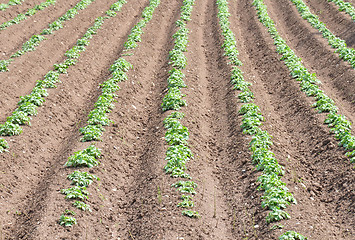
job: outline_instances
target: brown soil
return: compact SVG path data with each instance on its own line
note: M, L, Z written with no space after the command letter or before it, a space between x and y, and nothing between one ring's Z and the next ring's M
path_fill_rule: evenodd
M70 228L63 228L57 222L62 212L71 205L58 190L68 188L70 183L65 176L73 171L62 167L69 155L89 145L80 141L79 128L83 126L100 92L98 86L109 77L108 67L121 55L124 42L148 1L130 0L115 18L108 19L91 42L77 64L71 68L56 89L51 89L43 107L39 108L38 114L20 136L6 138L11 146L10 153L0 154L0 239L224 239L276 239L285 230L295 230L312 239L352 239L355 233L354 202L354 169L323 122L326 115L317 113L311 106L312 100L303 94L276 52L271 38L259 21L250 0L230 1L231 27L236 36L245 79L253 83L252 90L266 120L263 127L274 137L273 153L286 169L284 180L299 203L286 208L292 219L280 222L285 226L283 230L271 230L265 219L267 211L261 208L261 192L256 190L259 173L252 167L249 147L250 137L241 133L241 117L237 114L241 105L229 82L231 70L221 48L222 42L214 0L197 0L189 24L188 66L185 71L187 88L183 90L188 106L181 109L185 114L183 124L189 128L190 136L189 143L194 156L188 165L188 172L198 184L195 207L202 216L201 220L185 218L176 206L179 195L171 185L177 181L163 172L165 149L163 120L167 113L162 113L160 105L166 91L168 72L168 52L172 47L181 1L162 1L144 31L141 42L132 56L125 57L135 68L127 73L129 80L120 84L116 107L109 116L115 123L106 128L102 141L96 144L103 152L102 164L90 171L102 179L89 188L92 213L77 213L78 224ZM289 0L266 0L269 12L281 34L311 72L315 72L323 83L322 89L335 100L342 113L355 123L354 82L355 70L339 58L321 37L301 18ZM54 64L62 60L64 52L74 44L98 16L102 15L115 0L95 2L39 46L37 50L17 59L6 73L0 73L0 123L15 109L19 96L29 93L37 80L50 70ZM29 37L45 27L78 1L57 1L56 5L38 13L21 24L0 32L0 49L5 57L11 55ZM333 11L331 3L317 1L311 5L320 12L330 29L344 38L355 34L355 27L346 32L340 26L348 20L344 14Z

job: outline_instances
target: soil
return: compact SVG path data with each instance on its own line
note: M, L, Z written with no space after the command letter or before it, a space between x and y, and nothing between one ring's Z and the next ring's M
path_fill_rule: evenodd
M100 93L99 85L110 76L109 67L122 54L123 46L131 29L140 19L141 13L148 1L130 0L114 18L107 19L75 66L71 67L55 89L50 89L46 101L20 136L4 137L10 144L9 152L0 154L0 239L219 239L276 239L286 230L294 230L314 240L355 239L354 168L324 122L326 116L312 109L312 100L304 95L278 55L270 35L258 19L251 0L230 0L229 4L231 28L235 35L245 79L253 84L251 88L265 118L263 128L273 136L273 152L287 171L283 179L299 204L286 207L291 219L279 222L285 227L280 230L271 230L265 219L268 211L261 207L262 192L256 190L258 173L252 164L249 148L250 137L241 132L240 102L230 83L231 68L221 48L223 41L218 22L215 0L196 0L188 27L190 31L187 53L188 64L185 70L187 88L183 89L187 106L181 110L186 114L182 122L190 131L189 145L195 157L188 164L188 172L198 185L194 208L201 214L200 220L184 217L178 207L179 195L171 185L177 181L164 172L166 144L164 138L163 120L168 114L162 112L160 105L167 90L168 65L168 55L174 44L172 36L176 30L175 22L179 17L181 1L162 1L144 30L141 43L134 51L134 55L125 57L134 67L128 74L128 80L119 84L116 108L109 114L114 123L105 129L102 141L95 144L103 153L100 166L87 170L102 179L89 186L91 213L77 212L78 224L70 228L61 227L57 222L63 210L72 208L70 201L65 200L59 190L71 186L66 177L73 170L64 167L67 157L91 144L80 142L79 128L83 126ZM322 36L300 17L294 5L288 0L265 0L270 16L274 21L279 32L311 72L316 73L326 94L334 99L342 114L355 124L355 70L337 56ZM36 50L16 59L10 66L10 72L0 73L0 123L4 122L15 108L20 96L28 94L38 80L64 58L64 54L109 7L116 0L96 1L44 41ZM76 4L78 0L57 0L57 4L39 12L25 21L0 32L0 54L4 60L15 52L31 35L36 34ZM354 47L355 25L347 15L338 11L335 5L326 1L306 1L313 12L338 36L346 40L348 45ZM12 7L0 15L0 20L7 20L41 1L32 1L20 6Z

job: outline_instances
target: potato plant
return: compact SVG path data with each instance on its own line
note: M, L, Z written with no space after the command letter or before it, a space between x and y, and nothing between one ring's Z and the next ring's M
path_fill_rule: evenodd
M296 232L292 231L287 231L287 232L281 235L279 239L280 240L307 240L308 238L303 236L300 234Z
M62 214L59 220L59 224L66 227L70 227L76 224L77 224L77 222L75 218L70 216L65 216L67 215Z
M187 87L183 79L186 77L182 71L187 65L187 59L184 53L187 51L188 37L189 31L185 24L190 20L190 16L193 8L194 0L184 0L181 9L180 19L176 20L177 31L173 34L174 42L173 49L169 51L169 63L173 68L169 71L168 84L168 92L164 97L161 106L163 111L173 110L173 112L164 119L164 127L166 128L165 139L169 146L166 152L166 159L167 163L164 170L174 178L180 178L191 179L191 177L186 171L186 164L193 156L188 146L188 141L189 133L187 128L181 124L180 120L184 117L184 114L180 112L176 112L186 105L186 101L182 99L185 95L181 93L181 88ZM183 208L193 208L194 204L192 196L186 194L196 195L195 189L198 185L192 181L179 181L171 186L178 188L176 189L183 194L182 201L176 206ZM201 217L197 211L189 210L183 210L181 214L193 218Z
M70 156L65 164L66 167L86 167L91 168L99 165L101 163L97 160L101 157L101 150L97 148L93 145L90 145L89 147L83 150L74 153L74 155Z
M7 149L9 148L7 141L4 139L0 138L0 153L2 153L8 151Z

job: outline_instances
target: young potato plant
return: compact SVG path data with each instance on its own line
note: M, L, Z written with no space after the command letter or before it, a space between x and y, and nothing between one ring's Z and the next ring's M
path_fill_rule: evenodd
M201 217L199 213L197 211L189 210L183 210L182 213L183 215L191 218L199 218Z
M351 16L352 20L355 21L355 10L354 6L352 6L350 2L346 2L342 0L328 0L328 2L332 2L336 4L339 8L339 11L343 11L347 13L347 14Z
M68 10L65 14L58 19L51 23L48 28L43 30L39 35L34 35L27 41L23 44L22 48L9 57L11 58L7 60L0 60L0 72L9 71L8 67L12 61L16 58L21 56L28 52L34 51L39 44L46 39L45 35L51 34L59 29L63 28L63 24L64 22L74 18L78 14L80 10L87 8L91 3L96 0L82 0L73 7L73 8ZM54 4L56 1L50 0L43 5L36 5L35 10L43 9L41 8L45 5ZM60 70L65 73L65 67L61 66ZM32 9L30 12L33 13ZM1 9L1 4L0 7Z
M193 208L194 206L193 197L189 195L182 195L181 198L183 201L177 204L179 205L176 206L183 208Z
M355 50L352 48L348 48L345 41L335 36L331 31L327 29L325 24L319 20L319 16L312 14L308 6L301 0L289 0L294 3L301 16L305 19L316 29L328 40L330 46L337 50L335 52L339 53L339 57L346 61L348 61L355 70ZM355 19L354 10L353 6L352 8L347 7L348 11L353 13L352 17L354 21ZM350 2L346 5L345 3L341 6L351 6Z
M186 95L183 95L178 87L173 87L175 88L170 88L168 89L168 93L164 96L162 105L161 106L163 111L172 110L179 110L182 108L180 107L186 106L186 101L181 98L185 96Z
M181 107L186 106L186 101L182 97L186 96L182 94L180 89L187 87L183 79L186 77L182 71L187 65L187 59L184 53L187 51L188 37L189 30L186 26L186 22L190 20L190 16L193 8L194 0L184 0L181 9L180 19L176 21L177 30L173 36L174 40L174 47L169 53L169 63L173 68L169 71L168 84L168 92L164 97L161 106L163 111L167 111L172 110L176 111L181 109ZM193 156L188 146L188 141L189 133L187 128L181 124L180 120L184 117L184 114L180 112L173 112L164 119L164 126L166 129L165 139L169 146L166 152L166 159L167 163L164 170L174 178L180 178L191 179L190 175L186 173L186 164ZM178 188L176 189L183 194L181 200L184 200L176 206L183 208L194 208L194 203L192 197L185 194L196 194L195 189L198 185L192 181L179 181L171 186ZM190 210L184 210L181 214L193 218L201 217L198 212Z
M97 159L101 158L101 150L97 148L93 145L90 145L89 147L81 151L75 152L74 155L70 156L65 164L66 167L87 167L91 168L96 166L100 164L100 163Z
M66 195L65 198L66 199L74 199L83 200L88 199L89 192L87 190L86 192L86 187L81 187L76 186L66 189L62 189L60 192Z
M346 120L346 117L337 113L338 109L333 100L325 94L323 90L320 89L318 85L320 82L314 74L309 73L305 66L301 63L301 59L297 57L293 50L287 45L285 40L279 35L275 26L272 20L268 15L266 7L262 0L254 0L253 5L256 7L260 22L266 27L274 40L277 52L282 55L281 59L289 69L292 77L300 83L301 90L304 91L307 96L314 98L315 102L312 106L316 108L321 113L328 113L328 117L325 121L331 129L329 130L335 134L335 138L339 141L339 145L344 147L349 152L345 155L352 158L350 158L351 163L355 162L354 156L355 144L355 138L351 133L351 126L350 122ZM313 21L319 21L318 18L310 13L308 7L302 2L298 0L290 0L297 3L297 7L303 14L307 14L307 16L312 16ZM337 41L338 46L343 46L342 41ZM353 58L355 62L355 54ZM329 31L322 28L325 31Z
M70 227L76 224L77 224L77 222L75 218L70 216L65 216L67 215L62 214L59 220L59 224L66 227Z
M89 205L81 201L78 201L78 200L74 202L73 205L75 207L83 211L87 211L92 212L92 211Z
M9 146L6 140L1 138L0 139L0 153L2 153L8 151L7 148L8 150Z
M57 0L46 0L46 1L39 4L32 8L28 9L26 13L22 14L19 14L14 18L13 19L3 23L0 26L0 31L1 31L12 25L17 24L26 19L27 19L28 16L32 16L36 14L38 10L39 11L42 10L51 5L55 5L56 1ZM1 5L0 8L1 10Z
M100 179L94 175L90 174L86 172L74 171L74 172L68 175L67 178L70 180L72 180L72 185L75 185L81 187L87 187L95 180L99 181Z
M232 66L231 77L231 82L234 86L233 88L242 92L238 97L243 104L239 111L243 117L241 126L244 134L252 135L252 139L250 143L250 149L252 153L252 162L256 165L256 169L264 173L258 179L259 185L257 189L265 191L262 197L262 207L270 210L266 218L267 223L290 218L289 214L283 210L288 205L297 203L294 197L288 190L285 183L281 181L281 177L284 173L284 169L278 162L270 148L273 144L271 136L260 128L264 120L259 107L252 102L254 98L253 94L249 88L251 84L245 81L242 71L237 67L243 65L238 58L238 51L236 47L236 42L235 37L230 28L228 4L228 0L217 0L219 22L224 40L222 47Z
M4 124L0 124L0 135L3 136L10 136L17 135L21 134L23 130L22 129L18 124L16 124L9 122L5 122Z
M307 240L308 238L303 236L300 234L296 232L292 231L287 231L287 232L281 235L279 239L280 240Z

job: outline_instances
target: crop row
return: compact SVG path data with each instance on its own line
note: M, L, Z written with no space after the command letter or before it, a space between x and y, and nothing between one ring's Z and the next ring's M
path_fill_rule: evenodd
M316 108L321 113L329 113L325 121L330 128L330 131L335 134L335 138L339 141L339 145L344 147L348 151L345 156L350 157L350 162L355 163L355 137L351 133L351 123L342 115L337 113L338 109L333 100L325 94L323 90L321 90L317 84L321 83L317 78L315 74L311 74L302 63L300 58L298 58L292 49L287 45L285 40L279 35L272 19L268 16L267 9L262 0L254 0L253 4L256 6L260 22L269 29L268 31L274 40L277 52L282 55L281 59L289 69L291 76L297 80L300 84L301 89L308 97L314 97L315 102L312 106Z
M46 8L51 5L55 5L56 1L57 0L47 0L39 4L32 8L28 9L25 13L21 13L19 14L14 18L13 19L3 23L0 26L0 31L1 31L12 25L17 24L18 24L22 21L26 20L27 18L27 17L35 15L37 12Z
M191 20L190 18L195 0L184 0L181 9L180 19L176 21L177 30L173 36L174 40L174 44L173 48L169 53L169 63L173 68L169 71L168 84L168 91L164 98L161 106L163 111L174 111L164 119L164 127L166 128L165 139L169 146L167 150L165 159L167 163L164 169L172 177L177 178L192 179L186 171L186 164L193 156L193 155L188 145L189 132L187 127L183 126L180 121L185 115L181 112L176 112L186 105L186 101L181 98L184 96L181 92L181 88L185 88L186 84L184 82L185 74L181 71L187 66L187 59L184 53L187 49L189 29L186 27L186 23ZM198 185L189 179L188 181L182 180L172 184L181 194L181 201L176 206L186 209L182 211L183 215L193 218L200 218L199 212L188 209L194 207L193 196L196 192L195 189Z
M105 15L105 17L99 17L95 20L93 25L85 33L82 38L78 39L76 44L64 54L65 59L62 63L54 64L54 70L47 73L42 80L38 80L31 93L25 96L20 97L20 101L18 103L18 108L9 116L4 124L0 124L0 136L12 136L21 134L23 130L21 125L30 125L31 117L37 115L37 108L45 103L45 99L48 95L47 89L56 87L56 83L60 82L60 74L66 74L69 67L77 63L81 53L85 51L87 46L90 44L90 39L96 34L97 30L101 27L105 20L116 14L116 13L121 7L120 1L112 5ZM0 153L6 151L9 147L5 140L1 138L0 143Z
M12 55L11 55L9 59L5 60L0 60L0 72L2 72L9 71L8 67L15 59L16 58L21 56L28 52L34 51L39 44L43 41L47 39L44 35L49 35L58 30L62 28L63 28L63 23L74 18L78 14L80 10L86 9L91 3L95 1L96 0L81 0L80 2L76 4L73 8L69 9L66 13L50 24L48 28L44 29L39 35L34 35L30 37L30 39L23 44L21 49L16 52Z
M104 130L104 126L108 126L112 121L109 119L107 114L115 107L114 103L115 101L116 93L119 89L118 83L127 80L126 72L134 66L122 57L119 57L110 68L111 77L101 85L102 94L99 96L94 109L89 113L88 117L87 126L80 129L80 132L84 135L81 141L101 141L100 137L102 136ZM61 193L66 194L65 199L74 199L73 206L84 211L91 211L90 207L83 201L88 199L89 192L85 188L95 180L99 180L98 176L76 170L66 177L76 186L66 189L62 189ZM141 41L141 36L143 33L143 29L152 18L154 11L160 4L160 0L150 0L149 6L144 9L142 13L142 20L132 28L124 47L123 55L137 47L137 43ZM68 160L65 165L66 167L83 168L91 168L100 164L99 159L102 151L91 144L89 147L81 151L75 152ZM66 209L59 219L59 225L70 226L77 223L76 219L71 215L75 215L74 211ZM116 3L116 9L119 9L127 1L121 0ZM116 12L111 11L111 14L115 14Z
M278 162L270 148L272 144L272 137L265 131L260 128L264 119L258 106L253 103L254 96L249 87L251 83L245 81L242 72L239 67L243 64L238 58L239 53L237 49L235 37L230 27L228 4L228 0L217 0L218 10L218 15L221 30L224 40L222 47L224 50L224 55L228 57L229 63L232 67L231 75L231 79L234 89L241 91L238 97L242 103L239 113L243 116L241 128L243 129L243 133L251 135L252 139L250 143L250 149L252 153L252 162L256 165L256 169L264 173L258 179L259 185L257 189L265 191L262 197L262 207L271 210L265 219L269 223L290 218L290 216L284 209L292 203L296 204L296 200L288 190L285 183L280 179L284 173L284 169ZM293 231L289 231L282 235L279 239L286 239L291 236L298 236L294 239L305 239L303 236ZM280 225L274 225L271 229L280 228Z
M4 3L0 4L0 11L4 11L10 7L11 6L19 5L23 3L26 0L9 0L9 2L8 3Z
M329 0L327 1L335 3L339 8L339 11L343 11L347 13L347 14L351 16L352 20L355 21L355 10L354 6L352 6L350 2L345 2L342 0Z
M311 25L321 33L323 37L327 39L329 44L332 48L336 49L335 52L338 53L340 58L344 60L349 62L354 70L355 68L355 50L352 48L348 48L345 41L335 36L330 30L326 28L326 25L322 22L320 21L318 16L314 14L312 14L308 6L301 0L289 0L294 3L296 7L303 19L306 19Z

